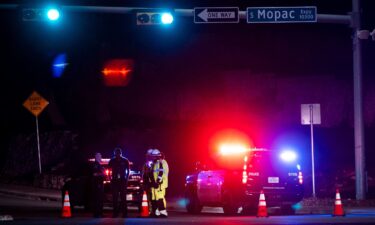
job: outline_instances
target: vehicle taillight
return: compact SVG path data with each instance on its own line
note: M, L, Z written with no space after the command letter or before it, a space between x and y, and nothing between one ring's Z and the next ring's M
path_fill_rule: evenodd
M242 176L242 183L245 184L247 183L248 176L247 175L247 161L248 159L246 155L244 158L244 159L243 175Z
M108 177L110 173L110 171L111 170L107 169L106 168L105 173Z
M303 176L301 170L298 174L298 178L299 184L303 184Z

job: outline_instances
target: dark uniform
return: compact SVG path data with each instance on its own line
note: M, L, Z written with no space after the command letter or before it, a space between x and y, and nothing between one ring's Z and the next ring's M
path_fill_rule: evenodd
M128 159L122 157L121 149L119 150L115 149L115 155L111 160L110 159L109 166L112 170L112 177L111 181L113 201L113 217L117 217L119 213L120 208L124 217L127 217L127 208L126 195L127 183L130 170L130 165ZM121 202L120 200L120 207L118 201L119 195L120 195ZM120 151L117 154L116 151Z
M149 211L152 211L151 206L151 194L152 178L151 180L152 174L152 162L150 159L149 161L145 161L147 162L143 165L142 173L143 185L143 190L146 191L148 203L149 209Z
M103 208L104 190L104 183L103 185L104 177L104 169L101 164L97 161L95 161L92 168L92 183L91 181L92 189L93 209L93 213L95 217L101 217L103 212Z

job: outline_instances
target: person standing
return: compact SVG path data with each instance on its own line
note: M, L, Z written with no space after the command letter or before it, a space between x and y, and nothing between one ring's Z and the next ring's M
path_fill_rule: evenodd
M145 162L142 169L143 190L146 192L149 209L150 212L152 212L151 203L151 199L152 197L151 192L152 182L151 178L152 174L152 165L153 161L152 154L153 149L149 149L146 153L145 160Z
M92 178L91 187L93 203L93 213L94 217L102 217L103 209L104 189L104 185L103 183L105 174L103 166L101 165L102 161L102 157L101 153L95 153L95 160L93 164L92 171Z
M122 216L126 218L128 214L126 197L127 183L130 171L130 164L128 159L122 156L122 149L118 147L114 149L114 156L109 162L109 166L112 170L111 185L112 189L113 205L113 217L118 217L120 209L122 212ZM120 206L118 201L120 196Z
M156 217L160 216L161 217L168 217L168 214L166 210L166 201L165 197L166 193L166 189L168 188L168 178L169 168L167 162L162 153L158 149L154 149L151 154L154 158L152 166L152 174L151 178L152 182L151 193L151 199L152 211L151 216Z

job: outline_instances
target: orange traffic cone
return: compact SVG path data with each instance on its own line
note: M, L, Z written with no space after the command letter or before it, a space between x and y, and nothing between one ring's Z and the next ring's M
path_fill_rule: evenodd
M71 212L70 203L68 191L65 192L63 207L62 209L62 213L61 217L66 218L70 218L71 216Z
M345 216L345 215L342 204L340 194L338 189L336 189L336 197L335 202L333 215L331 216Z
M141 208L141 212L139 217L149 217L149 209L147 197L146 191L144 191L142 199Z
M268 217L266 204L265 197L263 190L262 190L260 194L259 203L258 208L257 217Z

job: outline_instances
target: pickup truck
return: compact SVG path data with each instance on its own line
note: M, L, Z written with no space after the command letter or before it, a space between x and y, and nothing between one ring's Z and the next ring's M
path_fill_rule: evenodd
M203 206L219 207L223 207L224 213L229 214L236 214L241 206L244 212L255 213L258 205L260 192L263 190L266 200L267 206L276 206L280 207L283 213L293 214L295 212L293 205L303 199L303 177L301 167L297 162L295 153L289 151L285 152L275 152L264 149L254 148L247 152L243 159L243 169L239 170L230 170L223 168L219 168L214 170L200 169L191 174L187 175L185 185L185 197L187 200L186 208L188 212L193 214L200 213Z

